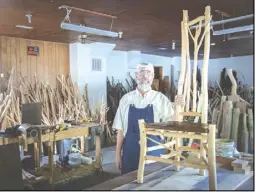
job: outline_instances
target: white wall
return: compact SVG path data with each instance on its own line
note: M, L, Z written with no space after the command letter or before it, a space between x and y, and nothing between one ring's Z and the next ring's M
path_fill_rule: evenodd
M245 77L245 81L248 85L253 86L254 84L253 80L253 76L254 64L253 57L251 54L251 56L231 57L227 58L211 59L209 60L208 73L208 80L213 82L217 81L215 80L220 81L220 74L223 69L223 68L236 70L237 71L238 79L240 80L244 83L242 75ZM173 60L172 59L175 69L175 77L178 77L178 71L180 71L181 58L179 57L174 57ZM199 60L198 63L198 67L201 69L202 64L203 60ZM193 65L193 62L191 62L191 65Z
M107 62L107 74L108 78L113 76L115 80L116 79L121 80L119 81L124 82L129 72L132 77L134 77L135 69L137 64L141 62L145 62L150 63L155 66L162 66L163 68L163 76L170 76L170 67L172 60L172 58L153 55L143 54L141 52L137 51L123 52L125 51L113 51L108 55Z
M73 80L78 83L79 88L82 94L83 93L85 84L88 83L88 91L90 103L92 105L98 102L103 97L106 102L106 77L114 77L115 80L119 80L125 84L125 80L128 76L128 72L134 77L135 68L138 63L143 62L151 63L155 66L163 66L163 76L170 76L170 71L171 65L174 65L175 80L178 80L181 61L181 57L172 57L174 58L143 54L138 51L131 51L127 52L123 51L113 51L115 44L96 43L88 44L85 45L76 43L74 44L70 44L70 72ZM217 59L213 59L209 60L208 79L214 82L220 79L220 73L223 68L231 68L237 71L239 76L238 78L242 81L241 73L245 76L246 83L253 86L253 56L246 56L242 57L237 57ZM92 71L92 58L101 58L103 62L102 65L102 71ZM198 61L198 65L201 69L202 60Z
M106 59L115 46L114 44L97 43L89 44L83 44L75 43L70 45L70 71L73 81L77 83L81 94L85 93L84 92L84 88L86 83L88 84L88 92L89 102L90 106L94 106L94 105L99 103L102 97L106 103L106 80L107 72ZM102 59L102 71L92 71L92 58L98 58Z

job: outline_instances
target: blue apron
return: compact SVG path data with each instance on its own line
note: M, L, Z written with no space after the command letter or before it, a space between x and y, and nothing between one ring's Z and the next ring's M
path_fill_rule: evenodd
M122 164L121 173L124 174L134 171L138 169L140 153L140 147L139 143L140 137L138 121L139 119L143 119L147 123L154 123L154 117L153 106L151 105L146 106L148 107L142 108L136 108L133 104L129 106L128 121L128 127L124 140L123 145ZM156 150L148 152L147 151L147 155L156 156L160 156L160 154L164 154L165 153L165 149L158 149L160 150ZM161 140L159 136L147 135L149 137L159 142L161 142ZM150 140L147 139L147 147L158 145Z

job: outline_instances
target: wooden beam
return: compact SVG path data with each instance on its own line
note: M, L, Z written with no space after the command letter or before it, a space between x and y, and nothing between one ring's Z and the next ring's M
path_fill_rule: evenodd
M167 132L153 131L146 131L146 134L153 135L160 135L168 137L177 137L177 136L181 138L185 138L200 139L198 140L205 139L203 140L207 139L207 136L203 135L200 135L196 134L192 135L184 133Z
M188 25L191 26L196 24L204 20L205 18L205 16L200 16L188 22Z

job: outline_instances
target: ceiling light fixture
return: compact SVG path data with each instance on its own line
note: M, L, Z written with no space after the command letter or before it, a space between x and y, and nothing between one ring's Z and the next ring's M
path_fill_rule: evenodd
M246 31L250 31L253 30L254 26L252 25L248 25L244 26L238 27L226 29L223 30L213 31L213 35L221 35L234 33Z
M113 32L111 31L113 23L113 19L117 18L117 17L93 11L72 7L65 5L63 5L58 8L60 9L66 9L67 13L64 19L61 23L60 26L62 29L74 31L84 33L93 34L103 36L113 37L117 38L122 38L123 32ZM112 20L110 31L93 28L85 26L81 26L73 24L71 24L69 15L73 9L76 10L98 15L106 17L110 17ZM68 23L64 21L68 21L70 23Z
M120 33L109 31L93 28L84 26L76 25L69 23L62 22L60 26L63 29L79 32L84 33L93 34L97 35L113 37L117 37L121 38L122 37L122 33L120 31Z
M18 28L29 29L33 29L33 27L31 26L19 25L14 26Z
M215 43L211 43L211 46L215 46L217 44Z

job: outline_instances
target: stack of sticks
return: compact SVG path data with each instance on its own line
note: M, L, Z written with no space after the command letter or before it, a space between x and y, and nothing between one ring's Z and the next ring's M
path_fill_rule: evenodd
M13 80L14 74L14 68L10 73L8 80L8 85L4 89L0 88L5 91L0 94L0 117L1 129L5 129L9 127L21 124L21 110L22 104L31 103L36 103L38 102L42 104L42 124L47 125L56 125L64 122L65 120L77 122L81 122L94 121L100 123L106 120L105 119L107 109L105 105L101 102L99 106L96 107L100 109L98 110L93 107L93 111L92 115L88 104L87 87L85 87L85 94L82 96L79 91L77 84L73 83L71 78L69 75L65 76L57 76L57 87L54 87L39 80L35 74L32 81L28 81L26 77L20 76L19 80L15 85Z

